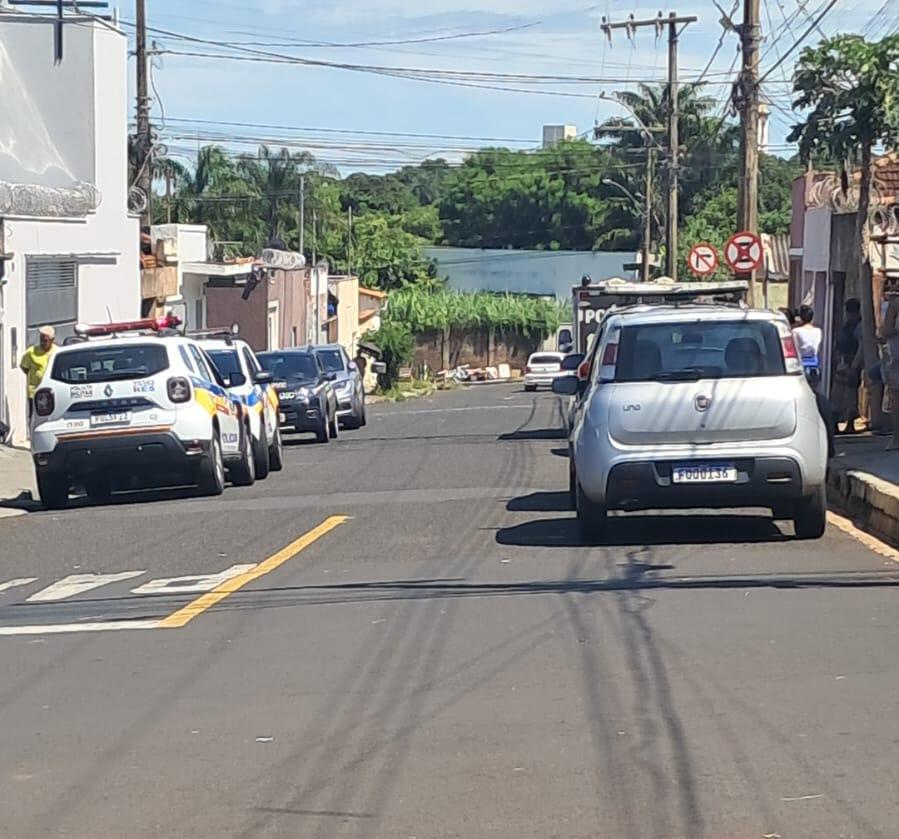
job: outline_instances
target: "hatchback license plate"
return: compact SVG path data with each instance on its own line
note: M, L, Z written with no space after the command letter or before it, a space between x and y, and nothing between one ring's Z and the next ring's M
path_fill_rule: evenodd
M130 423L132 416L131 411L122 411L118 412L100 413L91 415L90 421L91 427L105 426L126 424Z
M731 464L674 465L672 472L672 483L731 483L736 482L738 476L736 467Z

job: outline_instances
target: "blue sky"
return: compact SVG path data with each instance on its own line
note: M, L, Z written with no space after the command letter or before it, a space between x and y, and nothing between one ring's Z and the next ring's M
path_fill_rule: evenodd
M191 134L193 141L174 136L169 142L174 152L184 153L216 132L238 133L249 138L291 136L345 169L370 168L375 172L434 152L454 156L480 141L359 135L354 132L402 132L516 140L519 148L538 144L543 123L573 122L580 132L619 110L598 98L600 91L620 89L637 80L663 79L666 68L666 46L648 29L640 31L632 43L619 31L610 46L598 28L603 15L622 21L632 10L640 17L653 17L660 7L643 0L596 0L513 0L214 0L148 0L149 25L206 39L251 42L250 49L355 64L505 73L575 75L610 79L607 83L560 87L581 96L540 95L442 85L337 69L203 59L165 53L155 59L154 77L171 135ZM763 0L763 71L788 49L824 6L826 0ZM676 11L701 18L686 30L681 41L681 77L696 79L711 57L721 34L720 15L711 0L686 0ZM883 35L899 16L899 0L841 0L820 25L823 32L865 31L872 36ZM790 60L772 76L766 91L773 101L771 141L778 150L788 128ZM207 127L198 139L175 119L228 121L343 130L351 133L268 132L261 129ZM737 55L737 37L728 33L706 78L716 83L706 91L723 102L729 93L725 81ZM501 34L413 44L343 47L263 45L291 40L335 44L432 38L516 27ZM162 50L209 52L208 47L153 34ZM561 88L544 82L539 88L550 92ZM735 0L719 0L727 10ZM817 31L806 43L819 39Z

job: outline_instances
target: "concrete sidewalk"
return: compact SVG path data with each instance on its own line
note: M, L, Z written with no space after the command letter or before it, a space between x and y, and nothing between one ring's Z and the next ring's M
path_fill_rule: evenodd
M899 451L885 452L889 438L861 434L837 438L837 456L831 462L828 480L829 504L852 517L863 529L895 545L899 545Z
M0 519L23 514L27 510L33 508L38 496L36 488L31 456L28 450L0 445ZM30 498L24 493L31 493Z

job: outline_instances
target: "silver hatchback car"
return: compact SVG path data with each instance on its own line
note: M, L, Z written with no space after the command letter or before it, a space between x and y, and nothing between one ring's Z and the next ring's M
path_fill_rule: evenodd
M813 392L806 380L787 320L780 314L720 305L689 304L681 306L634 306L605 316L589 360L575 376L557 380L552 387L557 394L580 394L570 433L570 488L583 538L592 543L603 540L608 510L762 507L772 508L775 518L792 518L799 538L819 538L825 530L828 435Z

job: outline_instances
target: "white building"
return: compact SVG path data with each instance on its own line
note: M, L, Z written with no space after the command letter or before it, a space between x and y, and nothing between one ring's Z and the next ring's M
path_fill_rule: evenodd
M0 250L4 257L4 274L0 284L0 419L12 428L14 442L21 443L27 439L26 383L17 363L43 323L54 324L61 341L73 331L74 323L138 318L140 308L139 221L128 213L127 128L127 44L125 34L102 20L75 15L66 18L63 27L63 60L54 62L54 23L49 17L11 11L0 8L0 112L4 116L0 137Z
M543 125L542 142L543 148L548 148L566 140L574 140L577 136L576 126L569 124L561 125Z

